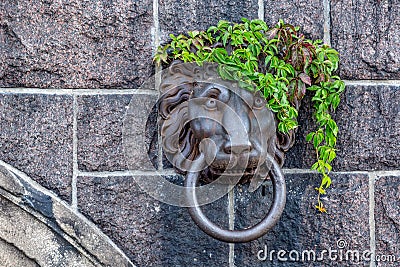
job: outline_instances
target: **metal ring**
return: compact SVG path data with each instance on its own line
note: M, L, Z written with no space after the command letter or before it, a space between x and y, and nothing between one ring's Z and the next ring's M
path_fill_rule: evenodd
M190 204L189 213L193 220L198 226L203 231L209 235L221 241L232 243L240 243L252 241L266 234L278 221L283 211L286 201L286 187L284 177L280 168L276 161L274 159L272 165L273 166L271 178L273 186L273 191L274 191L272 204L267 214L262 221L248 229L236 230L228 230L220 228L220 227L212 222L205 216L198 203L195 189L200 176L200 172L188 173L185 182L186 192L186 197Z

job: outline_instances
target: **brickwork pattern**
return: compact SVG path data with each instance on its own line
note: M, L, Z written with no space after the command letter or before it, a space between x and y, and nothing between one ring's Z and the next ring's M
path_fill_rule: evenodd
M254 0L248 1L196 0L174 1L159 0L149 1L71 1L67 4L60 1L17 0L0 2L0 159L27 173L33 179L56 194L92 221L119 246L137 266L281 266L396 266L400 263L380 261L286 262L275 259L262 261L256 255L265 245L270 249L281 250L336 249L338 239L346 241L347 248L361 251L370 250L375 256L394 255L400 260L400 242L399 211L400 187L400 36L399 0L387 1L358 0L351 2L339 0L288 1ZM323 39L341 52L341 63L339 73L346 80L347 90L335 116L340 129L337 158L334 165L333 185L325 199L329 209L329 215L317 214L313 207L318 175L309 170L315 153L305 141L306 132L315 127L309 118L312 113L310 101L303 101L299 119L299 128L295 145L287 154L284 170L288 186L287 206L280 222L268 236L247 244L226 244L211 239L194 225L186 210L161 203L146 195L135 183L135 177L151 177L156 171L148 161L149 154L158 171L171 179L181 179L160 159L161 149L156 143L147 151L138 146L133 170L128 170L122 150L122 120L131 100L139 116L131 123L138 129L145 127L147 118L140 115L143 108L158 98L157 78L143 85L156 70L151 61L151 56L156 46L168 39L168 34L199 28L205 28L221 19L239 21L242 16L263 19L271 24L282 18L301 27L307 37ZM248 194L245 187L238 187L231 202L225 197L208 207L209 217L224 224L232 210L235 227L242 227L258 221L265 212L269 202L269 192Z

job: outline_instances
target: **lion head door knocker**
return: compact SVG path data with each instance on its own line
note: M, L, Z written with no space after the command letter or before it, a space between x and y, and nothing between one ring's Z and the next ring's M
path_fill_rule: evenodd
M185 184L185 194L190 215L195 222L204 232L217 239L227 242L248 242L264 235L277 223L283 211L286 200L286 189L285 182L281 169L283 162L284 152L293 145L294 135L277 135L275 114L266 107L265 98L258 92L253 92L240 88L237 82L233 81L222 80L217 73L217 65L209 63L199 66L194 63L185 63L173 62L163 75L161 85L161 96L159 104L160 128L164 153L177 171L186 175ZM272 180L273 188L273 202L267 214L262 221L248 229L232 230L222 229L207 218L202 211L201 205L206 204L209 196L213 194L210 190L214 187L216 194L226 194L236 183L250 183L249 190L254 191L267 178ZM206 193L202 191L199 183L212 184Z

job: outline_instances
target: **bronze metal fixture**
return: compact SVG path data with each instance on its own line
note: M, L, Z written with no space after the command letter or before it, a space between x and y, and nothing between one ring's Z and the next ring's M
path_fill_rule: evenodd
M253 92L240 88L236 82L223 80L219 77L216 64L206 64L199 66L194 63L185 63L173 62L162 77L161 88L162 95L159 101L160 128L164 153L178 172L186 175L185 184L185 193L190 215L194 221L204 232L217 239L227 242L248 242L264 235L277 223L283 211L286 200L286 191L285 182L281 169L285 151L293 145L294 134L282 135L276 133L276 119L274 113L266 107L266 102L260 92ZM212 184L224 186L225 193L232 189L236 183L250 183L250 191L253 191L267 179L271 179L273 186L273 202L267 214L262 221L248 229L236 230L222 229L207 218L202 211L200 206L208 202L203 199L209 192L199 197L200 188L198 184Z

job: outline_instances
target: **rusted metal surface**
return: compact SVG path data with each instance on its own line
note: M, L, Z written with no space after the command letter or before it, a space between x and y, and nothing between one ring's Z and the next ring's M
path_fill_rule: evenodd
M217 73L218 66L214 64L206 64L199 66L193 63L181 64L175 61L163 75L161 86L162 95L159 102L160 126L164 154L177 171L186 175L185 185L186 189L185 193L190 214L198 226L209 235L226 242L247 242L255 239L267 233L278 221L285 205L286 193L284 178L280 169L283 164L284 154L293 144L294 138L293 132L287 135L276 134L276 119L274 113L266 107L265 99L260 92L253 92L241 89L235 81L222 80ZM274 190L274 200L268 213L260 223L246 230L228 230L222 229L207 219L200 207L214 192L200 193L202 187L195 187L199 184L223 184L227 186L221 192L227 193L237 183L250 183L249 191L255 191L266 179L272 179Z
M195 188L199 179L199 173L189 173L186 178L185 182L187 199L192 202L192 207L188 208L191 216L195 223L207 234L221 241L232 243L240 243L252 241L266 234L279 220L285 206L286 200L286 189L284 177L277 163L273 161L271 178L274 192L273 197L273 202L269 211L262 221L255 225L247 229L239 230L231 230L223 229L209 220L203 212L197 202L196 192Z

